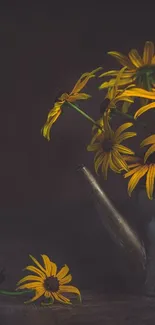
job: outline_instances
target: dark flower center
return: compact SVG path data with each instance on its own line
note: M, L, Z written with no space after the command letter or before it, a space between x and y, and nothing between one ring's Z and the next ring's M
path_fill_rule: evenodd
M102 144L103 151L108 152L110 152L112 150L113 146L113 141L110 139L104 139L103 143Z
M59 282L57 278L52 276L51 277L47 277L44 282L44 286L47 291L53 292L57 292L59 288Z

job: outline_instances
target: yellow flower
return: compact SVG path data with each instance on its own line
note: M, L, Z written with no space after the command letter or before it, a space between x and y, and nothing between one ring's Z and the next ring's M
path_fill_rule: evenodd
M62 303L71 304L70 299L66 298L62 293L73 293L78 294L81 300L81 296L79 290L75 287L70 285L66 285L72 280L71 274L68 274L69 270L68 266L66 265L57 273L57 265L49 259L48 255L41 255L44 263L44 268L31 254L30 257L37 266L37 267L31 265L26 267L25 269L32 272L37 275L29 275L21 279L17 284L17 290L26 289L30 289L35 291L35 296L30 300L25 303L28 303L34 301L43 296L50 299L54 300L54 299ZM29 283L22 284L27 281Z
M148 99L155 100L155 89L152 89L152 91L148 91L143 89L134 87L135 88L128 89L123 92L124 96L138 97ZM136 119L141 115L152 108L155 108L155 101L143 106L139 109L136 112L134 116L135 120Z
M86 85L89 80L90 79L94 77L96 72L102 69L103 68L99 67L91 72L84 73L77 82L72 90L69 94L67 93L63 93L58 99L55 103L53 108L50 111L47 117L47 120L42 129L42 132L43 136L49 140L50 140L50 130L52 126L56 121L62 112L62 107L65 102L69 102L72 103L78 100L85 100L91 97L89 94L79 92L86 86Z
M121 145L121 142L131 137L136 136L136 132L122 132L133 125L132 123L125 123L119 127L118 128L115 132L111 129L109 122L109 116L105 115L104 114L103 121L104 128L103 132L98 131L96 138L95 137L96 143L94 140L94 136L90 144L87 148L88 151L96 151L96 154L94 158L94 164L96 173L97 173L100 166L103 174L104 178L107 179L108 168L112 169L115 173L119 173L123 170L121 169L128 171L128 166L125 160L121 154L135 155L134 154L134 152L125 146Z
M124 55L119 52L115 51L108 52L108 55L109 54L117 59L122 66L126 66L127 70L122 74L122 77L119 82L119 86L125 86L130 84L134 82L135 83L137 87L141 87L147 90L151 89L155 83L155 58L154 45L152 42L148 41L145 44L143 53L143 57L141 57L136 49L133 49L129 52L128 57ZM111 76L116 77L119 73L118 70L111 70L100 75L100 77L107 76ZM112 87L115 82L115 78L114 78L109 81L110 82L105 82L101 85L102 89L105 88Z
M111 109L116 108L116 105L118 101L125 101L131 103L133 103L133 101L130 97L124 96L123 90L121 90L119 89L119 85L121 78L122 75L126 68L126 66L119 71L114 83L113 86L112 86L108 88L108 92L105 98L109 100L109 102L106 110L108 114L111 110ZM98 88L102 89L102 85Z
M142 141L141 146L142 147L151 144L150 148L147 150L144 156L144 160L138 157L125 157L126 161L134 162L128 167L132 169L123 176L126 178L130 176L132 176L131 177L128 184L128 192L130 197L132 192L133 191L141 179L142 177L146 175L146 183L145 185L148 198L151 200L153 199L154 188L155 174L155 161L154 157L155 149L155 135L152 135Z

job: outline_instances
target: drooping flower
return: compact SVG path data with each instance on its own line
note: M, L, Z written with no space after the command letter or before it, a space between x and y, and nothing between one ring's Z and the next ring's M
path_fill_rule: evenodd
M48 255L41 255L44 263L44 268L31 254L30 257L36 265L36 266L31 265L26 267L25 269L36 274L34 275L29 275L21 279L17 284L17 290L27 289L31 289L35 291L35 296L25 303L33 302L38 299L42 296L49 299L56 300L62 303L71 304L70 298L65 297L62 293L73 293L77 294L81 298L80 291L76 287L69 285L65 285L71 282L72 278L71 274L68 274L69 270L67 265L63 266L59 272L57 272L57 265L49 259Z
M70 93L63 93L57 100L52 108L49 112L47 118L47 120L42 129L42 132L43 136L49 140L50 140L50 131L52 126L56 121L61 114L62 112L62 107L64 104L64 103L68 102L72 103L79 100L86 100L90 98L91 97L89 94L83 93L81 91L86 85L89 80L90 79L96 76L96 72L102 69L103 68L99 67L91 72L87 72L83 74L82 75L79 79Z
M146 146L150 144L151 144L150 148L147 150L145 154L143 159L138 157L126 157L125 160L133 164L128 165L131 170L126 173L125 173L124 177L127 178L131 176L131 177L128 183L128 192L130 197L132 193L135 188L141 179L145 176L146 176L146 180L145 185L148 198L151 200L153 199L154 190L155 178L155 134L154 134L142 141L141 146L142 147Z
M147 90L151 90L153 86L155 83L155 54L154 43L149 41L148 40L145 44L143 52L143 56L141 57L136 49L133 49L129 52L128 57L124 55L119 52L115 51L108 52L108 54L116 58L122 66L126 66L128 68L123 73L121 78L119 82L119 86L126 86L134 82L135 83L137 87L146 89ZM111 76L115 77L107 82L102 83L101 87L104 88L112 87L115 82L115 78L116 78L119 72L118 70L111 70L100 75L100 77Z
M94 159L94 163L96 174L100 166L105 180L107 178L108 168L112 169L116 173L121 173L122 169L128 171L128 166L122 154L134 155L134 152L132 150L121 144L123 141L131 137L136 136L136 132L122 132L133 125L132 123L124 123L114 132L111 127L109 123L109 116L106 114L100 121L100 125L103 125L103 133L100 129L97 132L96 138L94 135L90 144L87 148L88 151L92 151L96 152Z

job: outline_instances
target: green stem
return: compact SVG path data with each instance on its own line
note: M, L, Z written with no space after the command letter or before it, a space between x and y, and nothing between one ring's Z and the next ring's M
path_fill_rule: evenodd
M95 122L95 120L88 115L83 111L76 106L76 105L69 102L66 103L69 105L82 115L92 123L102 130L102 128L99 124Z
M113 109L116 114L123 116L130 119L131 120L136 124L137 123L141 124L143 127L147 127L145 126L147 125L137 120L135 120L133 116L129 114L122 112L119 110L115 108Z
M22 295L26 293L28 293L33 291L35 290L28 290L16 292L11 292L4 290L0 290L0 294L7 295L15 296L18 295Z

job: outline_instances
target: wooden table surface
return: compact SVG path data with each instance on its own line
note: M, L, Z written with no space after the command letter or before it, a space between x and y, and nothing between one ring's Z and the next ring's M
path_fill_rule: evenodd
M92 294L85 291L82 295L83 299L82 304L76 303L72 306L57 304L56 303L50 307L40 307L38 303L29 305L23 305L23 297L14 297L0 296L0 325L75 325L86 325L84 324L93 325L155 325L155 298L147 297L120 295L110 295Z

